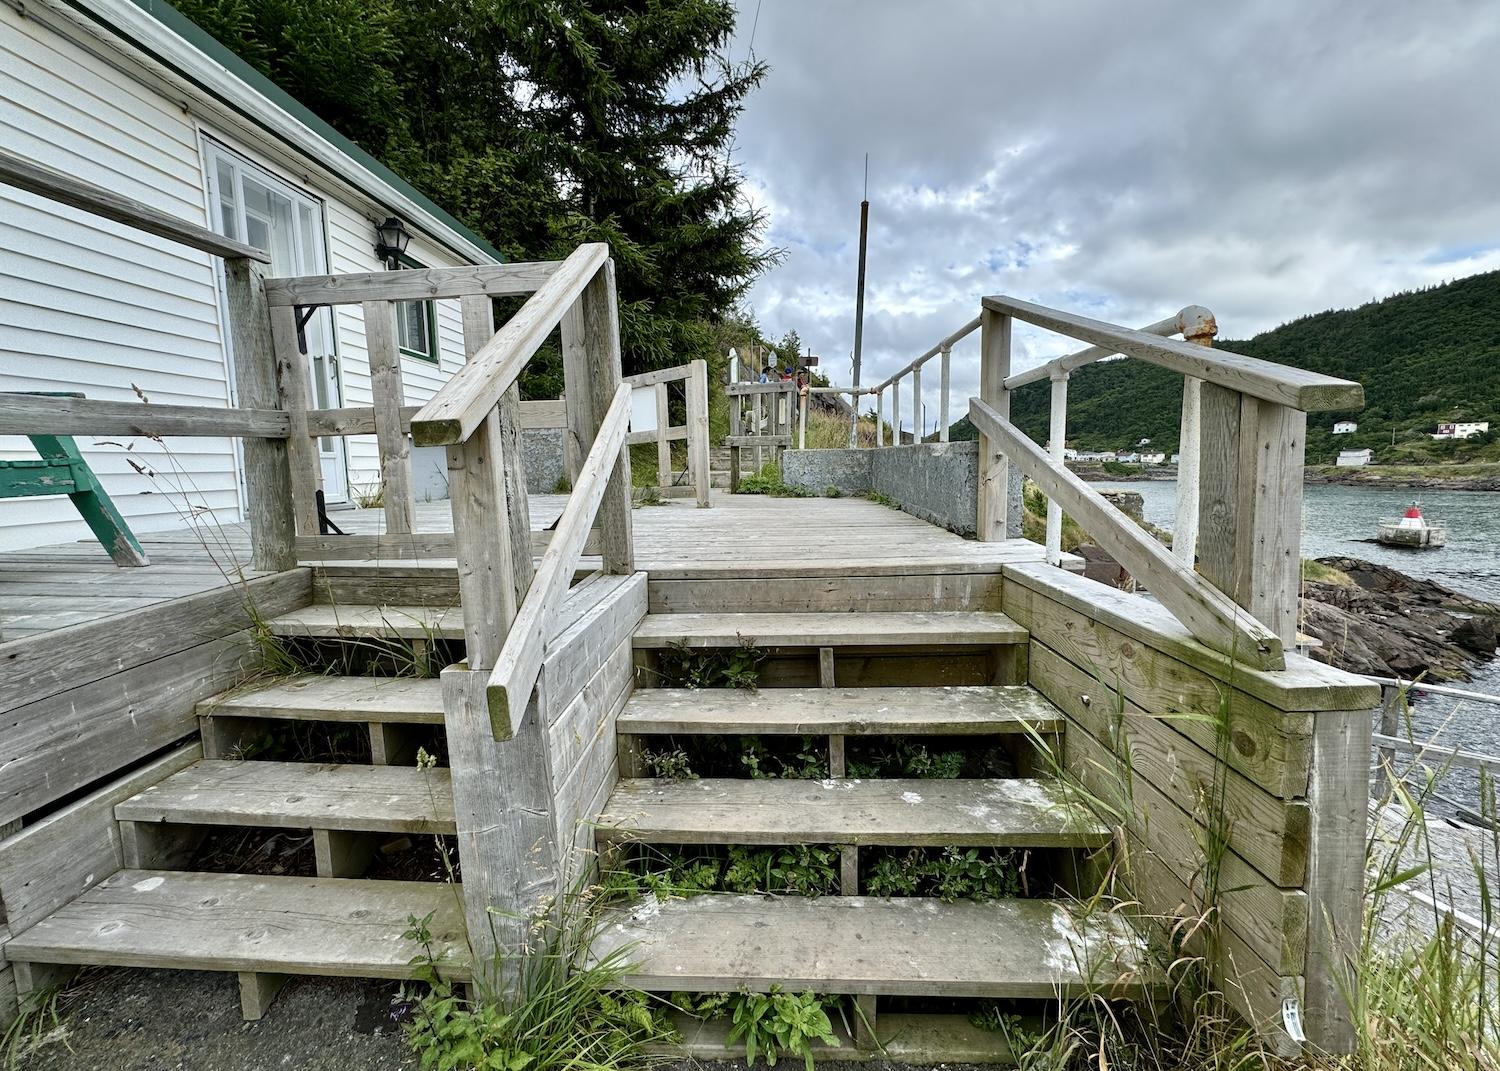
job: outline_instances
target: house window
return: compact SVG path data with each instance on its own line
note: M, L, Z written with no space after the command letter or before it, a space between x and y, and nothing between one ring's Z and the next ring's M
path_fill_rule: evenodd
M414 358L437 363L439 358L436 341L436 324L433 301L417 302L397 303L397 328L399 348L402 354Z

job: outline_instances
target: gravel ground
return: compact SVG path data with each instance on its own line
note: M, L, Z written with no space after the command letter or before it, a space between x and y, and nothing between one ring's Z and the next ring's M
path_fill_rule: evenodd
M396 985L341 979L295 978L279 995L262 1021L247 1024L240 1017L236 977L227 973L102 969L86 972L62 999L62 1030L38 1050L23 1058L19 1066L30 1071L390 1071L416 1069L417 1063L389 1015Z
M297 978L288 983L261 1022L247 1023L240 1018L236 977L226 973L92 968L66 992L60 1009L62 1028L17 1065L27 1071L409 1071L418 1067L390 1013L397 985L346 979ZM750 1071L743 1061L712 1062L684 1059L662 1063L662 1071ZM818 1071L924 1070L885 1062L818 1061ZM964 1064L939 1064L926 1071L994 1071Z

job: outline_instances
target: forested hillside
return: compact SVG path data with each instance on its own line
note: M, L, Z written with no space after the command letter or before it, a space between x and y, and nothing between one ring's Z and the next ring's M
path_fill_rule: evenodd
M1488 420L1500 431L1500 272L1491 272L1423 290L1400 294L1353 309L1329 311L1304 317L1247 340L1219 340L1224 349L1359 381L1366 387L1366 406L1361 412L1310 414L1307 458L1310 465L1331 463L1340 447L1371 447L1378 462L1394 464L1449 460L1475 460L1500 453L1494 432L1483 442L1437 444L1426 436L1440 420ZM1069 443L1076 448L1101 450L1129 447L1146 437L1168 454L1176 449L1182 377L1135 360L1113 360L1075 372L1069 387ZM1047 440L1048 385L1044 382L1021 389L1012 399L1012 419L1037 442ZM1360 422L1357 434L1332 437L1332 422L1346 417ZM954 437L973 437L966 419L954 428Z

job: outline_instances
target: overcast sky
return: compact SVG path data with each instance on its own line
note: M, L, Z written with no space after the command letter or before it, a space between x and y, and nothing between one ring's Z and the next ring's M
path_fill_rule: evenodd
M1500 3L1394 0L1253 2L1236 5L1067 0L740 0L737 59L752 49L772 70L740 121L736 151L753 197L769 214L768 242L786 250L785 261L758 282L749 300L769 335L796 328L837 383L849 382L863 159L869 152L871 224L862 382L879 381L977 313L980 294L1005 293L1135 327L1165 317L1188 303L1214 310L1224 338L1244 337L1305 313L1353 305L1396 291L1500 267ZM1027 367L1080 344L1018 326L1015 365ZM974 393L977 339L954 357L955 390ZM935 420L935 383L928 382L927 403Z

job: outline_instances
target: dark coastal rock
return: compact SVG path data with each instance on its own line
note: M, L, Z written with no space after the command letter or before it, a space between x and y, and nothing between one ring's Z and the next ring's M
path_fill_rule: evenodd
M1486 656L1492 656L1500 644L1497 640L1496 622L1494 618L1476 616L1462 620L1448 635L1449 641L1472 652Z
M1353 672L1441 681L1468 680L1475 658L1493 655L1499 606L1469 597L1430 581L1417 579L1390 568L1354 558L1328 557L1318 561L1339 570L1352 579L1354 587L1309 581L1303 584L1304 603L1301 630L1323 644L1311 652L1312 657Z

